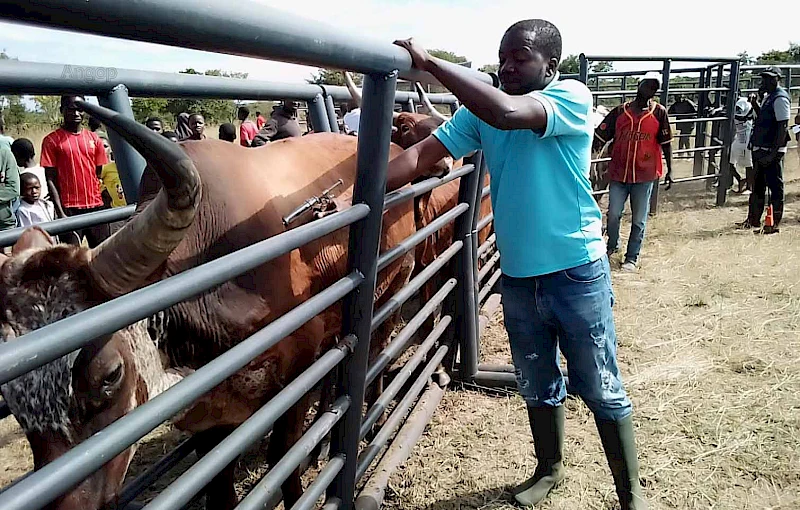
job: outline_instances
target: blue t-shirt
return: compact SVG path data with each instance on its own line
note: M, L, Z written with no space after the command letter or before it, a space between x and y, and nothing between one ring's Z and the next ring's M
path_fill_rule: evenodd
M593 196L589 177L593 128L590 116L593 102L591 92L583 83L571 79L560 81L557 76L545 89L527 94L541 102L547 112L547 124L543 134L530 130L499 130L489 125L462 106L451 119L433 133L457 160L473 150L482 150L490 173L492 205L497 244L501 255L501 268L504 274L513 277L529 277L547 274L595 261L605 254L606 246L602 236L602 214Z

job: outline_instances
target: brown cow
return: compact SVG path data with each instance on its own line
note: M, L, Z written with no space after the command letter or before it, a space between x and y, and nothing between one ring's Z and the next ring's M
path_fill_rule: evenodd
M255 150L213 140L183 142L180 146L125 118L84 102L78 102L142 153L148 161L136 214L113 236L96 248L53 244L48 234L37 228L28 229L16 243L10 257L0 257L0 299L4 313L0 320L3 341L10 341L43 326L133 290L220 257L286 230L280 219L312 195L316 195L341 178L345 182L338 202L349 203L356 171L357 139L348 136L323 133L276 142ZM196 297L176 305L159 315L160 323L143 320L1 386L3 396L29 439L37 469L181 379L181 374L196 370L346 274L348 229L341 229ZM339 303L327 309L172 419L178 428L205 435L197 454L208 451L227 431L241 423L332 345L340 331L341 312ZM95 510L115 500L133 453L132 446L48 508L63 510ZM301 434L309 399L304 399L275 424L268 454L272 467ZM384 213L381 251L387 250L415 231L412 205L405 204ZM406 254L378 274L375 297L379 306L406 282L414 266L413 255ZM232 480L234 462L207 487L207 508L228 509L237 503ZM287 508L297 500L303 487L296 471L282 487ZM373 350L380 349L388 337L387 326L373 336ZM393 144L391 158L403 151ZM269 179L252 178L268 172Z

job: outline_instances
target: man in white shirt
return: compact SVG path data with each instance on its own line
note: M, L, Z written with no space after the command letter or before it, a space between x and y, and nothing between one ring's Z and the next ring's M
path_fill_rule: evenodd
M343 121L345 128L346 134L353 134L357 136L358 132L359 125L360 119L360 108L356 106L351 108L343 117Z
M752 156L751 151L748 147L753 125L753 121L755 116L752 103L755 97L748 98L740 97L735 105L734 136L730 151L730 156L731 172L733 176L738 182L739 186L737 192L742 193L746 190L752 190L753 170ZM745 178L742 177L736 166L745 166Z

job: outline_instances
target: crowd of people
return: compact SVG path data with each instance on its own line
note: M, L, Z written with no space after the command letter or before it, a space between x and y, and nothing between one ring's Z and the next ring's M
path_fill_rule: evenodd
M635 99L618 106L609 113L595 131L594 150L610 144L610 161L608 169L609 195L606 231L608 237L606 254L611 258L619 249L620 220L627 201L631 205L631 229L621 269L628 272L637 271L640 252L645 233L651 195L660 178L664 176L668 190L672 183L672 148L673 134L668 116L675 115L679 120L694 118L699 114L711 117L725 114L724 107L712 108L700 114L695 104L682 95L667 109L653 100L661 84L661 73L649 72L640 79ZM734 115L734 125L727 162L732 176L730 188L736 180L739 193L750 192L748 218L735 226L764 234L777 233L782 219L784 198L783 161L789 139L790 95L781 85L782 73L778 67L770 66L761 71L761 86L757 93L736 99ZM691 154L690 143L694 122L678 122L679 154ZM761 226L768 188L771 208L771 223ZM722 144L715 131L712 135L712 146ZM714 162L715 150L708 155ZM739 172L743 167L745 176Z
M43 139L38 163L33 142L26 137L14 138L5 134L3 119L0 115L0 230L28 226L105 209L127 205L109 140L100 123L90 117L84 128L84 114L76 105L76 100L83 100L83 96L62 96L60 104L62 124ZM297 118L297 104L289 101L275 106L268 120L259 111L255 111L255 121L250 120L250 110L244 106L239 108L237 114L239 121L238 135L239 143L245 147L259 147L271 142L303 134ZM162 119L154 116L148 117L144 123L148 128L175 142L205 139L205 118L200 112L178 114L174 130L169 130ZM96 246L112 234L109 225L99 225L61 236L61 241L79 244L84 238L90 247ZM231 142L237 141L237 127L230 123L224 123L219 128L219 139Z

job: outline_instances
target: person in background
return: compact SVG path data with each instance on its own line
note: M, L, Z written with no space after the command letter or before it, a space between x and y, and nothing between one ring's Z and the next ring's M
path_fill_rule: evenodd
M163 130L163 125L162 121L159 117L151 116L146 119L145 124L146 127L160 134Z
M261 129L266 122L267 122L260 111L256 111L256 123L257 129Z
M351 100L352 101L348 101L348 112L343 117L343 122L346 134L350 134L356 136L358 135L358 130L361 110L355 102Z
M190 114L183 112L178 115L177 119L176 132L179 142L191 138L193 133L190 127L189 122Z
M783 72L777 67L771 66L761 71L761 85L759 89L759 96L765 97L760 105L755 104L756 116L750 141L754 166L754 180L752 192L749 198L748 218L743 222L736 224L737 228L755 229L764 234L771 234L779 232L779 225L782 219L784 206L783 159L787 149L787 144L790 138L787 129L790 116L790 100L788 92L779 85ZM761 227L761 220L764 210L767 187L770 191L770 199L773 210L774 225Z
M20 175L21 190L21 202L16 214L18 226L23 227L27 227L42 223L53 221L56 217L52 202L45 200L41 196L41 182L37 176L30 172L25 172ZM59 242L57 237L52 236L55 243Z
M636 272L642 242L644 238L651 194L663 173L662 151L667 164L666 183L671 187L672 160L671 147L672 133L666 108L653 100L661 84L661 73L649 72L639 82L636 98L613 109L595 131L595 150L614 140L608 171L610 181L607 222L608 245L607 250L609 257L618 251L620 242L619 235L621 218L626 202L630 197L632 218L631 230L622 269L627 272Z
M675 116L678 120L694 118L697 114L697 106L683 94L679 94L676 98L675 102L668 108L668 115ZM690 149L690 140L694 127L694 123L688 122L683 122L676 125L679 135L678 150ZM692 154L686 153L684 157L693 158Z
M88 129L92 132L97 133L99 134L102 123L98 120L92 117L91 116L88 120Z
M179 138L177 133L173 131L164 131L163 133L162 131L162 136L176 143L180 142L179 141Z
M5 135L5 122L3 117L0 113L0 146L7 146L9 149L15 138Z
M297 107L295 103L291 101L285 100L282 105L276 107L267 123L261 129L253 140L251 146L256 147L261 146L269 142L292 137L297 137L302 136L302 131L296 117L297 113Z
M62 96L60 106L63 119L61 127L47 135L42 142L41 164L45 169L49 191L59 217L78 215L106 209L102 199L100 178L103 166L109 162L102 142L98 135L81 127L84 114L76 105L77 99L84 100L83 96ZM99 225L78 231L79 238L85 236L90 247L97 246L110 236L109 225Z
M231 142L235 142L236 138L236 128L233 124L229 123L223 123L219 128L218 138L221 140Z
M189 116L188 123L189 128L191 132L190 140L201 140L206 138L204 131L205 125L204 116L199 113L194 113Z
M415 68L429 73L457 97L463 106L432 134L389 162L386 190L390 192L430 173L430 168L447 156L459 159L476 150L482 150L491 176L491 193L496 239L501 256L503 313L516 372L517 387L526 405L538 465L532 477L513 490L516 502L527 507L537 505L566 477L563 456L566 388L558 363L559 348L568 360L571 385L592 411L623 510L640 510L646 508L640 483L631 402L625 390L616 360L617 345L612 307L614 299L609 266L602 235L602 214L593 196L589 176L593 129L590 116L593 102L591 91L579 80L561 79L558 70L563 48L559 29L544 19L519 21L505 31L499 49L499 88L468 77L432 57L412 39L394 42L408 51ZM517 465L522 459L504 459Z
M45 169L36 163L35 156L35 149L33 144L28 138L18 138L11 146L11 150L15 158L20 171L34 174L39 179L40 195L43 200L52 201L50 195L46 180Z
M238 109L237 116L240 123L239 133L240 145L244 147L250 147L254 138L258 133L259 130L254 122L248 119L250 112L248 108L243 106Z
M106 136L101 138L109 163L103 166L101 174L101 182L102 184L101 193L105 207L121 207L127 205L126 199L109 141Z
M751 102L752 98L739 97L735 106L734 135L730 150L730 156L731 174L738 183L738 193L742 193L746 190L752 190L753 170L752 155L748 146L752 130L754 115L754 110ZM745 176L743 179L736 166L745 166Z
M5 230L16 227L17 221L14 208L20 197L20 181L19 168L12 152L5 144L0 144L0 230Z

